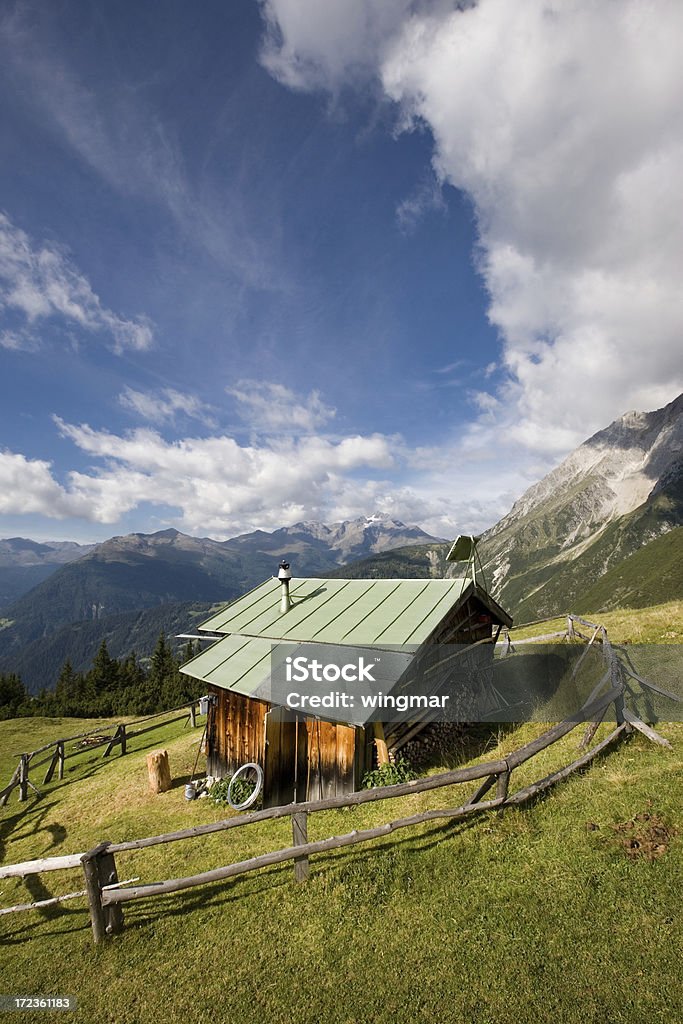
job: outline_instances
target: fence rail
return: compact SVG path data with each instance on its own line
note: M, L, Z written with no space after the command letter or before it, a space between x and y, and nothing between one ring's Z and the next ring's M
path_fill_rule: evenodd
M95 729L55 740L30 752L24 752L13 755L19 758L17 766L8 784L0 792L0 807L5 806L15 787L19 789L19 802L25 802L28 798L29 787L38 795L39 791L29 777L29 771L50 764L42 781L43 786L52 781L56 769L60 781L64 775L64 763L68 759L99 748L106 745L103 757L108 757L116 746L120 746L120 756L126 755L128 741L161 727L185 719L194 728L196 724L196 712L199 702L195 700L166 711L156 713L135 721L116 725L112 734L106 733L101 729ZM97 736L98 740L85 748L65 752L65 744ZM175 718L157 722L142 729L134 727L186 709L186 713ZM32 760L38 755L47 751L53 752L39 761Z

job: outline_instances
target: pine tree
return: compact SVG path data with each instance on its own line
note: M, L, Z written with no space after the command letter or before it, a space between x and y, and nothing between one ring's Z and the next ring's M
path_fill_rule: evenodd
M28 701L28 695L22 682L20 677L13 673L8 675L0 674L0 719L7 719L16 717L19 712L20 707Z

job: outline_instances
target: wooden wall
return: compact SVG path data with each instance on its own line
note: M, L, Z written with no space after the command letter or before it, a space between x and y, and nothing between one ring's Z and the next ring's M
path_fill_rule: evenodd
M264 764L264 719L270 705L264 701L253 700L231 691L215 687L209 687L208 694L216 696L216 702L209 711L207 773L215 777L229 777L242 765L249 762Z
M207 774L217 777L230 777L243 763L256 762L264 768L264 807L346 794L358 788L365 770L366 750L364 730L293 714L281 708L272 708L268 703L248 698L227 690L210 687L209 692L216 695L216 702L210 711L208 739Z
M264 793L264 806L273 806L294 801L315 800L354 792L359 784L365 769L365 748L363 730L342 724L333 723L301 715L297 716L280 708L273 708L267 717Z

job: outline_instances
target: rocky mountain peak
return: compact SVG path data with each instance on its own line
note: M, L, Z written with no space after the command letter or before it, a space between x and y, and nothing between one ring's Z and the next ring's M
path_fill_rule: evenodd
M510 512L483 536L483 548L496 595L512 603L523 599L536 616L554 608L550 599L545 603L545 596L560 589L551 579L573 574L575 587L580 577L587 583L599 577L625 551L632 551L679 524L680 504L679 492L683 469L683 394L667 406L652 412L630 411L584 442L538 483L529 488L513 506ZM613 534L620 537L619 543L605 540Z

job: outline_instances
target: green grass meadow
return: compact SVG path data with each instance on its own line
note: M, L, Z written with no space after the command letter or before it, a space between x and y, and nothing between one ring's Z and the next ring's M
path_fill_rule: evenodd
M8 1012L7 1021L59 1019L82 1022L233 1022L237 1024L332 1022L462 1022L466 1024L524 1024L530 1022L641 1024L683 1021L683 932L680 915L683 886L683 724L658 725L674 749L662 749L636 733L532 806L449 824L424 824L376 841L312 858L310 880L296 885L291 863L180 893L124 904L125 931L95 948L84 897L53 908L0 917L0 993L76 996L76 1012ZM121 841L223 818L226 811L205 800L185 802L183 786L192 769L201 732L177 723L131 741L128 755L103 761L101 748L67 762L67 775L21 805L14 794L0 814L0 863L87 850L101 839ZM148 882L191 874L290 844L289 821L276 821L117 856L119 876ZM317 839L366 827L430 807L458 806L477 783L309 817L309 838ZM8 780L17 760L10 755L90 726L73 720L17 720L0 723L0 787ZM82 874L77 870L0 880L0 908L82 889ZM544 726L531 723L502 730L479 728L468 751L468 762L496 759L541 732ZM514 773L514 790L575 758L580 728ZM650 609L632 613L610 629L614 640L626 640L625 631L658 638L672 614ZM175 787L155 797L147 789L146 751L162 746L168 749Z

